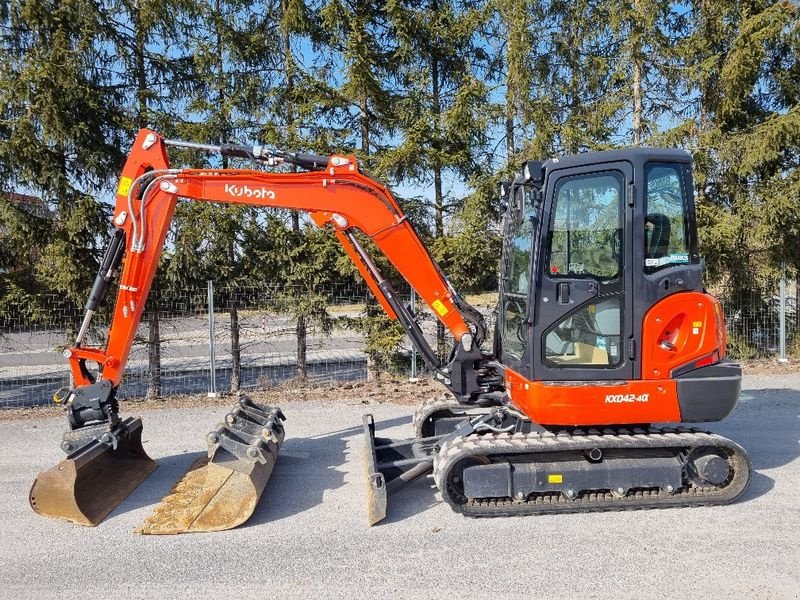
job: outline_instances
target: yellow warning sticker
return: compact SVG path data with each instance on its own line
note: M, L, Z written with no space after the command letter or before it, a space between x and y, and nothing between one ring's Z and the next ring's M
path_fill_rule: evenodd
M130 190L132 183L132 179L128 177L123 176L120 180L117 192L117 195L127 196Z
M694 321L692 325L693 328L697 328L702 327L703 324L702 321Z
M556 483L558 484L563 483L563 475L561 474L548 474L548 483L552 483L550 484Z
M437 299L432 302L432 306L435 310L440 316L445 316L449 311L441 301L441 300Z

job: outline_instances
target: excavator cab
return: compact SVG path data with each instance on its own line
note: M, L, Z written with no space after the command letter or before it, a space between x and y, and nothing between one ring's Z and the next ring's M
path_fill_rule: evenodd
M666 149L635 149L582 154L539 162L528 162L511 187L505 223L495 354L514 380L541 383L576 382L664 380L695 371L697 363L708 366L708 385L685 383L677 402L662 401L656 411L651 400L638 403L641 410L592 412L590 416L576 399L571 407L549 408L540 400L532 418L542 424L580 425L721 420L733 409L739 392L738 365L724 361L724 331L718 302L703 293L702 262L698 254L690 156L686 151ZM615 389L615 396L633 392ZM532 408L529 398L521 401Z
M701 264L697 251L690 154L677 150L638 149L578 155L540 163L527 162L523 174L516 180L505 223L497 354L500 361L530 380L552 381L565 380L626 379L642 377L636 340L641 338L641 322L652 304L669 295L688 290L702 291Z

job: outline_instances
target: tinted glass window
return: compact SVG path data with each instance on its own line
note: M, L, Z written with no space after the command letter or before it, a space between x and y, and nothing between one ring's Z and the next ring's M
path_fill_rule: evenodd
M532 248L533 222L533 211L526 202L524 213L512 232L509 250L509 267L506 291L521 294L527 295L528 289Z
M667 265L689 263L689 257L685 224L686 203L681 171L675 165L651 165L646 166L645 231L645 271L652 272Z
M545 364L551 367L599 366L603 367L616 366L622 362L622 296L616 295L598 300L568 315L547 332L545 339Z
M607 173L565 178L559 181L556 191L556 200L550 235L549 276L590 277L605 280L617 278L621 273L623 225L622 176L616 173Z
M505 264L506 270L503 280L504 289L503 308L503 329L502 333L503 351L517 358L521 358L526 346L527 332L525 321L527 315L529 284L535 213L535 207L528 196L526 187L518 187L516 200L523 208L513 216L508 232L508 244Z

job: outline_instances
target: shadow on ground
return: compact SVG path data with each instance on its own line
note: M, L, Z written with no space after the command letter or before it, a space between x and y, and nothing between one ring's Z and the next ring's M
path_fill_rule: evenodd
M349 443L351 454L360 461L363 427L359 425L325 434L300 438L287 437L281 449L278 460L254 514L243 527L254 526L265 522L279 520L307 510L321 503L325 492L344 485L345 470L339 469L345 462ZM158 462L159 468L109 515L108 520L149 505L154 507L172 488L188 469L204 452L186 452L164 457L151 456ZM404 416L380 422L381 427L389 428L410 423L410 416Z
M287 439L283 446L280 457L253 517L244 526L254 526L265 522L283 519L302 512L322 503L324 492L344 486L345 471L337 468L345 463L349 443L351 460L361 460L363 426L359 425L324 435ZM380 422L383 429L410 423L410 417L404 416ZM362 470L360 466L355 471Z
M244 527L280 520L305 511L321 503L325 492L344 486L345 471L341 467L350 453L350 460L361 460L361 425L325 434L301 438L290 437L284 442L279 459L255 513ZM764 389L760 390L746 390L736 411L722 423L700 425L736 441L743 446L750 456L754 470L751 485L742 501L753 500L770 492L776 484L772 478L761 472L779 468L797 459L800 454L800 391L785 389ZM112 513L112 517L158 502L202 452L193 452L158 458L159 469ZM401 521L426 510L438 502L431 478L423 477L389 497L386 523ZM399 417L378 423L381 429L407 424L410 417Z
M750 458L754 472L750 488L744 496L744 501L754 499L771 491L775 484L774 480L762 472L776 469L789 464L800 456L800 391L789 389L760 389L758 390L745 390L742 394L738 407L729 418L719 424L708 424L709 429L731 438L744 447Z

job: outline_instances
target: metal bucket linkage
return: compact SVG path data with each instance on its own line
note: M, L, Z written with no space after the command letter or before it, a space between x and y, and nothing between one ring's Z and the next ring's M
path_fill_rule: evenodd
M65 520L87 526L96 526L132 492L157 468L157 464L145 453L141 443L142 425L141 419L130 417L99 438L91 439L73 451L53 468L39 473L30 490L29 499L32 509L41 515Z
M255 404L248 397L243 397L217 428L207 435L208 457L197 461L136 531L143 534L170 534L217 531L233 528L246 522L254 512L274 467L285 434L282 422L285 418L280 408Z

